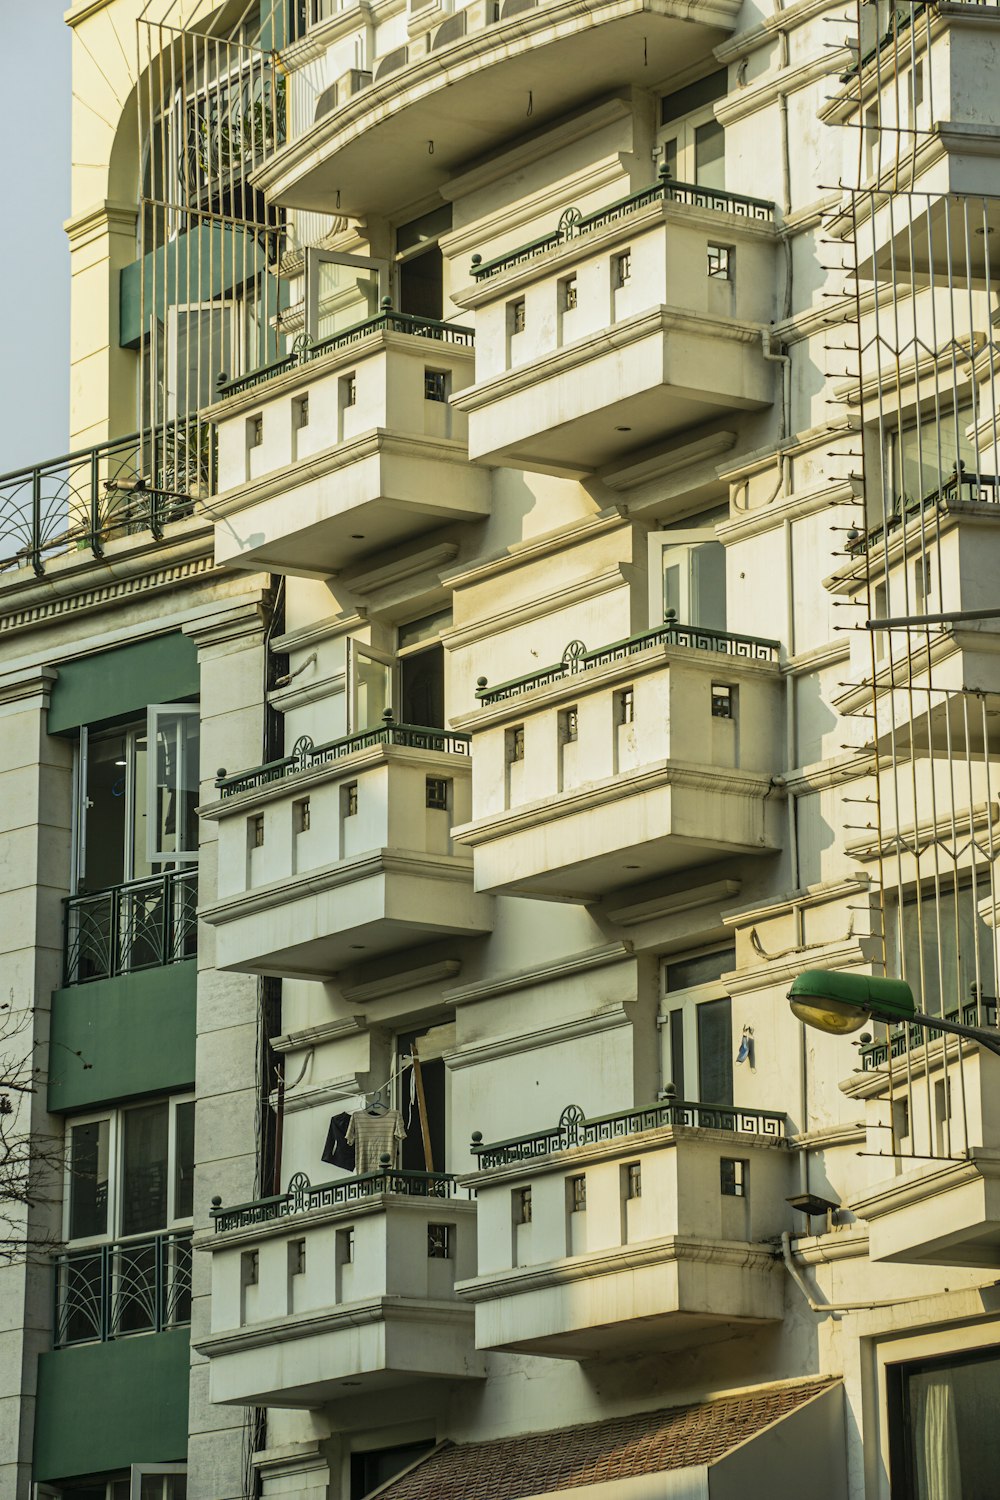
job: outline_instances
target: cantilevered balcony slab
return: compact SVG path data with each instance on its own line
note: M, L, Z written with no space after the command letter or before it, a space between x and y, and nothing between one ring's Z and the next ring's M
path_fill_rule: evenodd
M287 1194L215 1212L215 1233L200 1240L199 1248L212 1254L212 1333L197 1346L209 1360L211 1400L218 1403L296 1407L316 1406L347 1396L436 1379L451 1381L483 1378L483 1356L474 1349L473 1312L455 1298L454 1282L476 1272L475 1206L447 1174L385 1171L313 1185L300 1173L292 1177Z
M471 795L467 737L395 725L321 747L299 746L293 757L220 782L221 800L201 809L202 815L219 823L218 899L198 914L215 928L217 968L248 973L325 978L350 962L450 935L484 934L492 928L491 901L473 890L471 856L451 845L451 820L467 816Z
M552 1131L494 1146L477 1145L481 1170L463 1181L477 1190L479 1259L476 1279L458 1284L457 1293L476 1307L476 1346L575 1359L684 1346L713 1331L769 1323L782 1318L783 1272L770 1241L787 1226L791 1174L781 1115L668 1102L595 1122L567 1118Z
M292 206L357 216L390 212L435 193L460 166L499 148L525 132L616 89L678 74L711 58L711 52L735 26L740 6L733 0L591 0L540 0L534 5L501 4L499 21L484 24L492 8L471 6L468 32L412 58L379 77L379 58L374 63L375 82L345 100L272 158L255 179L276 203Z
M782 687L775 643L666 626L513 682L481 690L482 709L459 722L471 733L474 750L473 818L453 831L456 841L474 851L476 890L515 892L560 899L593 901L615 889L735 854L770 854L781 846L781 812L773 781L781 768Z
M489 477L467 464L466 419L448 406L448 395L472 381L472 331L386 312L379 317L231 384L212 412L219 436L219 493L212 503L217 561L235 566L311 576L327 576L359 557L393 546L448 521L482 519L489 511Z
M468 416L470 458L577 477L725 412L759 409L775 399L775 366L765 358L766 330L775 316L777 238L771 203L665 179L616 202L542 239L471 267L475 285L456 294L456 300L476 315L476 383L453 395L452 404Z

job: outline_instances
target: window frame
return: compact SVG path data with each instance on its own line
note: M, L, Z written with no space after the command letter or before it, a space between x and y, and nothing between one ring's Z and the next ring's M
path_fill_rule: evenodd
M700 1006L715 1001L733 999L719 977L682 988L667 989L667 967L674 963L718 955L733 954L733 943L721 942L686 952L667 955L660 959L658 1025L661 1032L660 1051L662 1088L667 1081L675 1082L677 1075L673 1053L675 1034L680 1029L683 1042L682 1066L680 1072L684 1082L683 1099L679 1093L675 1096L678 1102L701 1103L701 1071L698 1012ZM682 1017L679 1025L671 1020L677 1012Z
M171 868L198 862L201 848L197 845L193 850L162 851L151 846L158 842L154 835L157 824L157 792L160 786L157 771L157 737L159 720L172 715L179 719L194 718L197 726L199 762L197 769L195 795L197 800L200 774L201 710L200 702L150 703L146 710L147 762L147 802L146 813L147 835L147 862ZM186 735L178 738L178 763L176 786L178 793L184 784L188 741Z
M655 629L664 623L666 607L666 588L665 571L668 553L676 551L679 558L683 555L687 563L681 589L682 601L687 603L687 616L694 612L693 602L695 591L692 568L692 561L697 548L712 544L723 549L723 562L725 562L725 550L717 535L715 525L651 532L648 537L649 596L650 621L649 628ZM728 617L728 588L725 588L722 600L722 611L724 622L721 626L708 626L697 620L683 616L679 610L676 624L700 628L725 630Z
M377 317L383 301L389 295L392 273L390 261L382 258L375 258L341 252L308 247L305 252L304 279L304 310L305 332L313 343L319 342L320 300L318 293L320 270L321 264L332 264L375 271L377 275Z
M657 130L656 143L664 163L666 163L666 147L671 140L676 141L676 160L677 170L673 180L705 187L707 191L725 191L725 130L716 117L716 106L714 101L660 125ZM696 170L696 142L698 129L709 123L718 124L723 132L723 181L721 187L710 186L698 182Z
M69 1249L84 1249L118 1241L139 1241L153 1235L193 1227L193 1215L179 1216L174 1213L177 1181L177 1113L180 1106L195 1103L196 1094L188 1092L133 1101L67 1117L65 1126L66 1142L63 1171L62 1240ZM158 1229L123 1235L120 1229L123 1198L124 1144L124 1117L129 1110L165 1103L168 1107L167 1203L166 1222ZM109 1124L107 1229L97 1235L70 1237L73 1182L70 1143L71 1133L75 1128L106 1120ZM192 1170L195 1158L192 1151Z

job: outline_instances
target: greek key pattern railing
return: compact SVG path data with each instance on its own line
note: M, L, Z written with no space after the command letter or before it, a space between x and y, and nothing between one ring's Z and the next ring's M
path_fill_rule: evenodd
M627 217L656 202L678 202L712 211L735 214L741 217L764 221L773 220L775 207L772 202L721 190L715 190L671 179L661 171L658 182L587 216L572 208L562 213L557 229L505 255L484 263L480 256L473 257L471 273L478 283L531 260L560 245Z
M64 984L68 986L173 963L195 956L196 947L197 869L186 868L65 899Z
M210 1213L217 1233L271 1222L317 1208L342 1206L387 1194L412 1198L447 1199L459 1196L460 1191L453 1174L424 1172L391 1168L387 1163L378 1171L348 1177L314 1187L305 1173L296 1173L290 1178L288 1189L284 1194L229 1207L223 1207L220 1199L214 1199Z
M44 573L47 557L79 549L101 558L106 541L147 531L160 541L165 523L192 515L196 500L213 492L215 480L215 449L213 433L205 426L197 439L187 430L167 428L112 440L0 476L0 569L30 565L39 577Z
M847 548L854 556L863 557L870 547L893 535L909 521L910 532L915 538L918 533L917 522L908 519L940 504L970 503L1000 505L1000 476L966 472L964 464L960 463L948 481L918 500L904 497L896 503L896 512L888 521L864 533L853 531L847 536Z
M911 1025L894 1029L888 1037L864 1044L859 1049L863 1071L875 1071L912 1050L916 1050L941 1037L945 1034L922 1026ZM992 1027L997 1026L997 1004L995 1000L984 997L981 1002L973 1001L963 1006L960 1014L957 1009L946 1012L944 1018L967 1026Z
M296 338L291 354L249 373L238 380L228 381L222 375L218 380L217 397L221 400L255 388L292 369L298 368L334 351L348 347L377 332L385 331L410 335L462 347L474 347L475 330L463 326L394 311L383 304L383 312L377 316L324 339L315 341L307 334Z
M191 1286L192 1232L186 1229L60 1253L55 1259L55 1302L54 1347L103 1341L140 1333L156 1332L188 1324L191 1316Z
M390 711L386 711L382 726L315 747L309 736L303 736L296 742L292 755L231 776L221 769L215 782L223 799L241 792L269 785L289 775L339 760L359 751L382 745L469 756L471 739L468 734L394 723Z
M785 1114L758 1110L701 1104L667 1099L647 1108L587 1119L580 1106L571 1105L564 1108L557 1125L550 1130L486 1145L478 1132L473 1134L471 1148L481 1170L524 1161L581 1146L624 1138L646 1131L667 1127L688 1127L754 1135L772 1140L785 1139L786 1119Z
M679 624L669 619L664 625L589 652L581 641L569 642L560 662L520 678L489 687L485 678L478 678L476 697L483 706L498 703L589 669L634 656L654 646L663 645L714 652L747 660L774 662L778 659L781 644L774 640L731 634L727 632Z

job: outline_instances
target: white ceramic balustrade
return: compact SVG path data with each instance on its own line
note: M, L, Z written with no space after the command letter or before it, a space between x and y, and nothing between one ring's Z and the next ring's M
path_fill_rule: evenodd
M864 1102L869 1153L899 1153L884 1163L888 1173L852 1201L851 1209L868 1223L871 1260L949 1266L996 1266L1000 1257L1000 1058L970 1042L931 1040L925 1049L921 1032L907 1055L897 1032L892 1060L893 1088L889 1086L889 1061L882 1049L870 1062L879 1064L851 1077L842 1087L851 1098ZM890 1149L887 1127L892 1114L897 1138ZM973 1013L961 1017L968 1025L984 1024Z
M199 914L215 928L216 967L250 973L325 978L349 962L447 935L480 934L492 929L491 899L473 892L471 856L451 843L450 824L467 816L471 799L469 756L379 744L207 805L201 815L219 821L218 899Z
M381 550L448 521L481 519L489 512L489 477L467 466L466 420L446 398L472 381L472 348L440 339L377 329L230 395L213 409L218 431L219 495L213 500L217 561L308 576L325 576L361 555Z
M490 4L475 0L467 7L456 3L455 12L468 11L466 25L440 7L438 24L425 25L416 10L412 35L404 9L362 14L353 37L346 32L332 52L324 87L336 86L335 100L308 130L275 154L258 179L274 203L330 213L333 203L348 216L394 213L399 205L430 197L465 163L473 162L525 133L526 100L533 100L533 125L545 123L615 90L711 66L712 50L734 29L740 8L737 0L664 0L593 0L585 7L573 0L499 0L499 16ZM373 83L356 91L342 71L356 66L354 39L364 40ZM315 91L314 63L308 75Z
M476 1305L476 1347L525 1351L565 1358L588 1358L608 1352L662 1348L694 1341L702 1331L729 1325L749 1325L781 1320L784 1276L770 1241L790 1224L791 1159L783 1141L712 1129L668 1127L492 1168L465 1180L477 1190L479 1258L477 1279L459 1285L459 1295Z
M476 890L517 892L566 899L593 900L613 889L734 854L769 854L781 846L783 810L771 779L781 771L783 753L783 686L777 664L662 643L485 707L457 722L472 733L474 750L473 821L452 830L456 841L474 850Z
M567 475L585 474L627 453L726 412L763 408L776 398L775 368L764 356L762 335L775 315L776 233L769 211L762 217L658 199L525 262L490 275L455 299L476 315L476 383L453 396L452 404L468 415L470 458Z
M483 1359L474 1349L473 1315L454 1295L454 1282L474 1275L476 1262L476 1204L467 1200L408 1197L389 1192L332 1207L316 1207L272 1221L202 1238L201 1248L212 1253L211 1335L197 1346L209 1359L212 1402L277 1406L314 1406L366 1390L402 1385L424 1379L465 1380L484 1376Z

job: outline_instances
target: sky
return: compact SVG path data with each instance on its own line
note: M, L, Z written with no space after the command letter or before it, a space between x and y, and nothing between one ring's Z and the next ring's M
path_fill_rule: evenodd
M6 209L0 231L0 284L5 313L0 359L0 473L65 453L68 446L69 344L69 246L62 226L70 212L70 32L63 19L69 0L0 0L0 22L7 62L0 98L0 185Z

